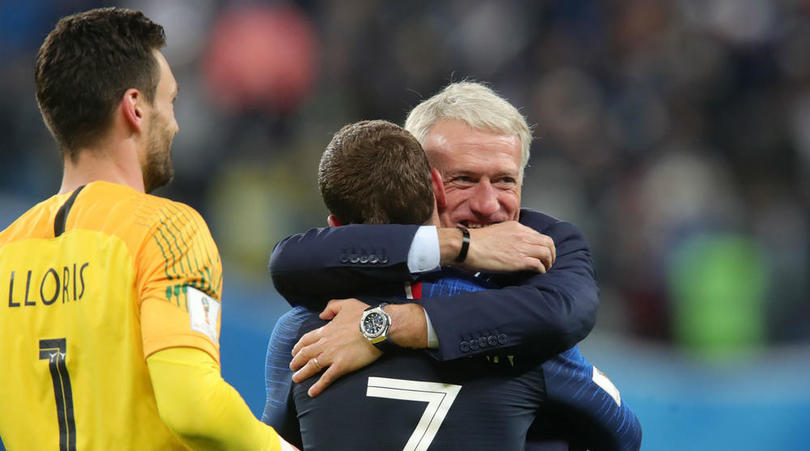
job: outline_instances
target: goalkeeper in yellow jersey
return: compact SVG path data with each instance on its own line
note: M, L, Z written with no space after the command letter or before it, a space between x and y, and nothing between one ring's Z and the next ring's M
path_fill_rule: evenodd
M0 437L9 449L64 450L293 449L272 430L256 419L237 392L220 377L218 336L220 325L222 274L218 252L206 224L197 212L185 205L145 194L171 180L170 147L178 128L172 109L178 86L160 49L164 44L164 30L137 11L106 7L62 18L43 43L37 55L35 77L38 104L47 125L59 144L65 161L61 192L31 208L0 234Z

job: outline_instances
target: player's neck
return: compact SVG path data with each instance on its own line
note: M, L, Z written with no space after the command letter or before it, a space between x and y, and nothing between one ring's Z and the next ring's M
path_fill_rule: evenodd
M141 192L145 191L141 166L135 148L129 143L124 143L118 146L111 146L95 149L84 149L80 151L77 160L74 162L69 159L65 159L62 183L59 192L60 194L70 192L81 186L97 181L105 181L131 187Z

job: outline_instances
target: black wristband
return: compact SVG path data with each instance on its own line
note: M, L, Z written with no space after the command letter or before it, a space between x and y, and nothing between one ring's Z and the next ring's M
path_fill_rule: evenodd
M462 233L462 241L461 248L458 255L455 260L456 262L460 263L465 261L469 249L470 241L470 234L467 228L461 225L456 226Z

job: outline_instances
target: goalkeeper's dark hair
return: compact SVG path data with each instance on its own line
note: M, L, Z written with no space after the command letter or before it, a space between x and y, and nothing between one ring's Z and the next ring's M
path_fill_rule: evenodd
M390 122L380 120L363 121L345 126L336 133L324 152L320 162L318 178L321 193L327 208L344 224L355 223L378 224L424 224L432 217L434 201L428 160L420 144L409 132Z
M125 92L131 88L139 89L149 103L153 102L160 76L158 63L153 53L165 45L164 29L137 11L120 8L99 8L64 17L47 36L37 54L35 73L36 97L46 124L59 144L64 155L76 161L79 149L91 145L107 131L114 111Z

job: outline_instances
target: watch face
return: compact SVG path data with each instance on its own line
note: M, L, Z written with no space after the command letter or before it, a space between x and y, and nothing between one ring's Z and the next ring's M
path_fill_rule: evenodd
M386 324L384 316L377 312L369 312L365 317L363 321L363 329L366 335L370 337L377 337L381 335L384 331Z

